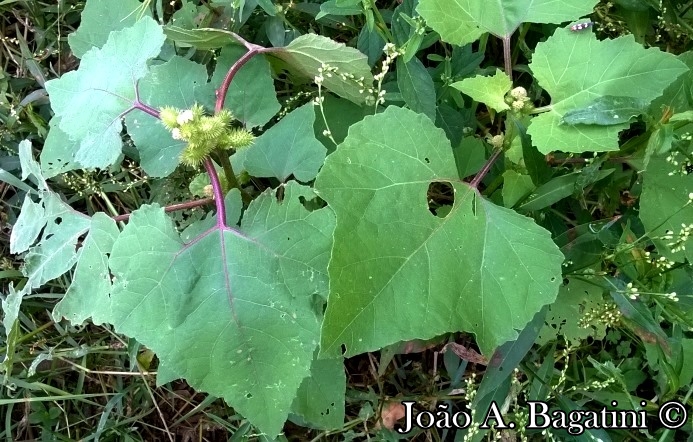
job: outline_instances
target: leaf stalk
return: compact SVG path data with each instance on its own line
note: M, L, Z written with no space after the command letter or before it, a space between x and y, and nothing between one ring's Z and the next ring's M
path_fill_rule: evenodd
M490 170L493 165L503 151L503 148L499 148L494 151L485 164L482 169L481 169L470 183L471 187L478 188L478 186L483 179Z

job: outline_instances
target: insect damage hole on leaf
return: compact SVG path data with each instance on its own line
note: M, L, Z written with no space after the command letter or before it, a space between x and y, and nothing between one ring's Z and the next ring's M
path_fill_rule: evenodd
M305 209L311 212L321 209L327 206L327 203L322 199L316 195L315 197L309 199L303 196L299 196L299 201Z
M429 184L427 192L427 202L429 211L433 214L444 219L449 214L454 204L455 195L455 191L450 182L433 182Z

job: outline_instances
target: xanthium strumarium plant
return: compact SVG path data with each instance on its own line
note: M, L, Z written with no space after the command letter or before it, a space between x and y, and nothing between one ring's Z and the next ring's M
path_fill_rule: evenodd
M638 115L651 124L642 158L636 161L644 179L640 216L660 255L648 256L626 276L634 282L661 277L661 263L692 261L692 248L685 249L693 213L689 145L677 142L692 118L684 112L653 119L661 107L682 99L678 91L691 85L691 57L677 57L654 48L645 49L630 36L600 40L583 24L564 24L592 12L595 0L576 0L556 8L551 2L421 0L404 2L396 13L407 18L391 30L381 71L373 76L368 55L322 36L303 34L282 46L262 47L225 30L162 25L144 13L138 0L123 1L107 29L96 19L112 7L106 0L88 0L79 30L69 37L70 47L81 60L79 68L45 84L55 115L38 163L27 140L19 147L23 179L31 179L36 189L27 194L11 238L12 253L24 254L26 286L9 294L17 309L22 296L73 269L71 285L53 312L56 321L107 323L153 350L159 358L157 383L183 378L194 388L221 397L269 436L277 435L291 412L319 428L340 427L344 418L344 358L401 342L461 331L472 333L484 356L516 338L541 311L573 340L605 333L594 313L579 331L576 321L583 316L571 298L596 311L613 311L614 304L603 307L602 290L563 285L564 273L576 281L600 274L576 252L574 237L592 245L614 225L613 219L553 235L528 214L542 220L544 209L616 173L599 163L556 177L543 156L553 151L609 153L621 151L618 135ZM151 178L164 178L180 167L205 167L214 198L214 214L179 231L162 206L146 203L126 217L79 213L50 188L47 180L74 169L106 169L120 162L124 154L135 158ZM443 84L435 83L417 55L429 25L443 41L459 49L487 34L502 40L506 65L490 75L453 74L449 61L441 60ZM522 23L560 24L549 38L537 44L528 69L551 103L535 108L536 94L513 84L510 38ZM435 90L464 103L467 96L503 120L505 128L486 137L491 153L486 159L483 140L465 134L454 109ZM272 75L279 72L316 83L317 98L288 112L256 138L253 131L268 124L280 110ZM217 62L210 80L205 65L176 54L176 47L213 52ZM236 172L279 184L253 197L240 187ZM602 278L613 286L614 302L625 312L635 292L621 280ZM454 203L431 211L427 194L435 185L451 188ZM340 135L330 126L340 126L329 108L361 111ZM482 153L479 167L459 163L460 146ZM389 101L384 79L394 73L401 106ZM499 184L482 183L491 175L502 180L503 188L493 195L479 191ZM543 329L531 341L548 342L562 331ZM609 258L641 251L634 242ZM135 153L123 150L124 129L135 146ZM495 171L498 158L505 158L505 170ZM684 173L671 173L672 164L680 165Z

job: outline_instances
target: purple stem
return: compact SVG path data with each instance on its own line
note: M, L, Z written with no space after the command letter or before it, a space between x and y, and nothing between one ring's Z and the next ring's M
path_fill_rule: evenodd
M219 112L223 109L226 95L230 86L231 82L236 74L244 64L246 64L252 57L261 52L260 49L265 49L263 48L257 47L250 50L234 63L227 73L220 87L216 91L215 113Z
M251 43L234 33L232 33L235 38L248 49L248 52L246 53L231 66L219 88L216 91L215 113L220 112L223 108L227 92L234 77L244 64L245 64L254 56L259 53L276 51L276 48L266 48L262 46Z
M220 182L214 165L211 159L207 158L204 162L204 166L210 178L217 211L217 227L221 229L228 227L226 223L226 219L224 197Z
M135 99L137 100L133 103L133 108L136 109L140 110L158 119L160 118L160 114L159 111L152 107L139 101L139 99Z
M471 187L477 188L485 176L490 170L493 165L503 151L503 148L497 148L489 158L483 167L477 174L474 178L470 183Z

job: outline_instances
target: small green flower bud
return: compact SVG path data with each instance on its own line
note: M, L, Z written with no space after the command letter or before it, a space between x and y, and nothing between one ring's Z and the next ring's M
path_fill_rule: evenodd
M194 117L192 110L186 109L188 110L184 110L180 113L178 115L176 119L177 123L182 126L183 125L187 123L192 121Z

